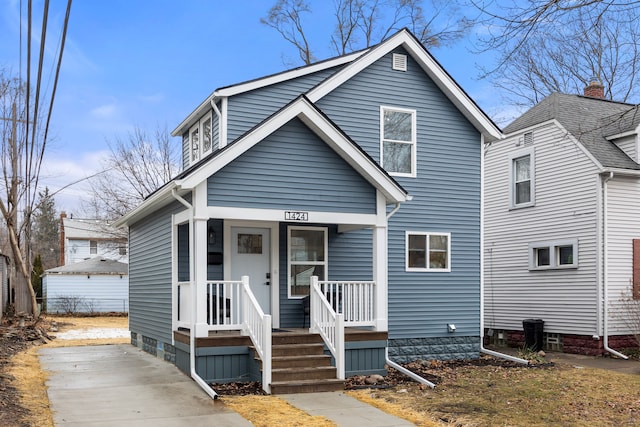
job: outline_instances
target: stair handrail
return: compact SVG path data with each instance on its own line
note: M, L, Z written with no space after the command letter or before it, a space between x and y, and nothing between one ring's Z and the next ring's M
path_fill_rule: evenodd
M272 374L272 319L271 315L265 314L258 303L249 285L249 276L241 276L242 286L242 334L249 336L262 362L262 387L265 392L270 394L270 389Z
M311 331L320 335L333 356L335 360L337 375L338 379L345 380L345 349L344 326L344 315L336 313L319 286L317 276L311 276L310 281L310 325Z

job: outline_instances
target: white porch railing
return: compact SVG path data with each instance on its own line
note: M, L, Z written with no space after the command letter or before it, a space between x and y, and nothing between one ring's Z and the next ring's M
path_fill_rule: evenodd
M209 281L206 283L207 307L206 321L210 330L238 330L242 329L242 304L243 282L241 281Z
M248 335L251 339L258 354L262 362L262 385L263 389L266 393L270 393L272 356L272 320L271 315L265 315L250 289L248 276L242 276L242 316L243 334Z
M375 326L375 282L371 281L361 281L357 282L347 281L323 281L318 283L322 292L326 297L329 303L337 313L344 315L345 326L349 327L366 326Z
M320 334L328 348L334 357L336 365L337 376L340 380L345 378L345 358L344 315L336 312L325 296L319 285L317 276L311 276L310 297L310 321L311 331Z

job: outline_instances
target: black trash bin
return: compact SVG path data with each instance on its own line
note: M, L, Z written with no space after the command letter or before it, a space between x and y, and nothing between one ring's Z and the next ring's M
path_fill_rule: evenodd
M524 319L523 322L523 326L525 338L525 348L529 349L536 352L542 350L543 346L543 337L544 321L541 319Z

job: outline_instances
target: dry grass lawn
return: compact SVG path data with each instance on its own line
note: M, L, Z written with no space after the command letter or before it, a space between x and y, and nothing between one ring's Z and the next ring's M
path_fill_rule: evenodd
M549 368L509 368L490 366L477 367L473 366L460 367L443 377L444 381L434 389L421 387L417 384L407 384L402 387L384 390L358 390L349 394L391 413L399 415L411 414L405 418L420 426L447 425L482 427L482 426L640 426L640 376L587 368L577 368L567 365L557 365Z

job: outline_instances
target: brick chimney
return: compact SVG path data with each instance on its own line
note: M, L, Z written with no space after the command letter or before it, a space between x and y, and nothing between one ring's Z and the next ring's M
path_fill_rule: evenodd
M584 88L584 96L589 97L601 99L605 99L604 90L604 86L602 85L597 77L592 77L589 85Z
M64 223L63 219L67 217L66 212L62 211L60 214L60 224L59 228L60 244L60 266L64 266L65 264L65 234Z

